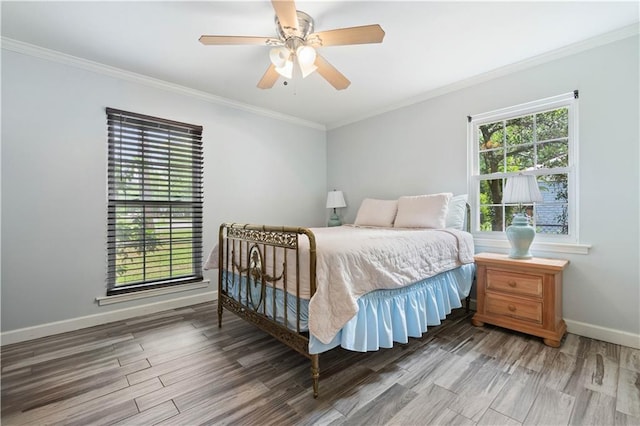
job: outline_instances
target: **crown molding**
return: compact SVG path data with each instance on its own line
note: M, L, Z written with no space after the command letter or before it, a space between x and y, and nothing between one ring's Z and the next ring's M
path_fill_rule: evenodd
M378 115L396 110L475 85L549 62L630 37L638 35L640 31L640 22L631 25L560 48L522 61L495 69L479 75L431 90L421 94L370 112L339 121L326 124L327 130L331 130L361 121Z
M212 103L279 120L306 127L322 130L326 130L326 125L319 123L305 120L292 116L276 112L271 110L240 102L198 90L165 81L82 58L5 37L0 37L1 48L7 50L74 67L128 81L192 97Z
M0 37L1 48L51 61L60 63L121 79L193 97L198 99L302 126L326 131L338 128L382 114L416 104L430 99L536 66L630 37L638 35L640 31L640 24L636 23L577 43L572 44L532 58L492 70L488 72L435 89L390 105L339 121L325 124L309 121L263 108L243 103L208 93L121 69L5 37Z

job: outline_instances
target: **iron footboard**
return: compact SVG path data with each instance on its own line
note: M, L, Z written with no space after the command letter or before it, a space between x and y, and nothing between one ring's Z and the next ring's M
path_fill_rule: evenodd
M310 359L314 398L318 397L319 369L319 354L309 354L309 340L305 322L304 306L316 291L316 248L315 237L311 230L304 228L225 223L220 226L218 246L219 251L218 308L218 325L222 328L222 317L223 309L227 309L271 335L296 351Z

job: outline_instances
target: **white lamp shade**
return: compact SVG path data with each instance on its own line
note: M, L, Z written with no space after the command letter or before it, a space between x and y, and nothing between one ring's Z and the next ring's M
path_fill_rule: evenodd
M537 185L536 177L532 175L519 174L508 178L504 189L502 201L505 204L517 203L522 204L537 202L541 202L544 201Z
M309 64L306 64L306 65L299 61L299 65L301 72L303 78L305 78L312 73L317 70L317 65L316 67L313 63Z
M314 48L310 46L299 46L296 51L296 55L301 65L310 65L314 64L316 57L316 52Z
M317 65L316 67L314 63L316 58L316 52L314 48L310 46L306 46L302 45L296 49L296 56L301 73L303 78L305 78L312 73L317 70Z
M271 49L269 54L270 60L276 68L280 68L284 67L286 63L289 59L292 53L286 47L282 46L280 47L276 47Z
M293 61L289 60L287 60L282 67L275 67L276 72L277 72L284 77L290 79L293 77Z
M327 197L326 208L341 208L346 207L346 205L342 191L338 191L334 190L329 192Z

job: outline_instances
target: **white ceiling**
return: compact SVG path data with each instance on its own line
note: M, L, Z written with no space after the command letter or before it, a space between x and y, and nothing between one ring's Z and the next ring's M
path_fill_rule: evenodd
M256 85L269 64L269 48L261 46L204 46L197 41L201 34L275 36L274 14L270 1L100 2L91 1L55 2L2 2L1 37L20 41L151 77L246 104L274 111L330 127L389 108L446 86L640 22L638 1L612 2L515 2L349 1L296 1L297 8L314 17L316 31L378 23L387 34L382 44L324 47L319 52L353 82L347 90L337 91L315 73L305 79L295 78L285 86L282 79L270 90L257 89Z

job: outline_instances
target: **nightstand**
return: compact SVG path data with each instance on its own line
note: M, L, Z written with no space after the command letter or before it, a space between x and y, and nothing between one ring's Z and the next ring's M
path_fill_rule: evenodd
M566 331L566 325L562 317L562 279L563 271L569 263L569 260L536 258L528 259L511 259L507 255L491 253L482 253L475 256L477 284L477 311L472 320L473 326L482 326L487 323L541 337L546 345L553 347L559 347L562 338Z

